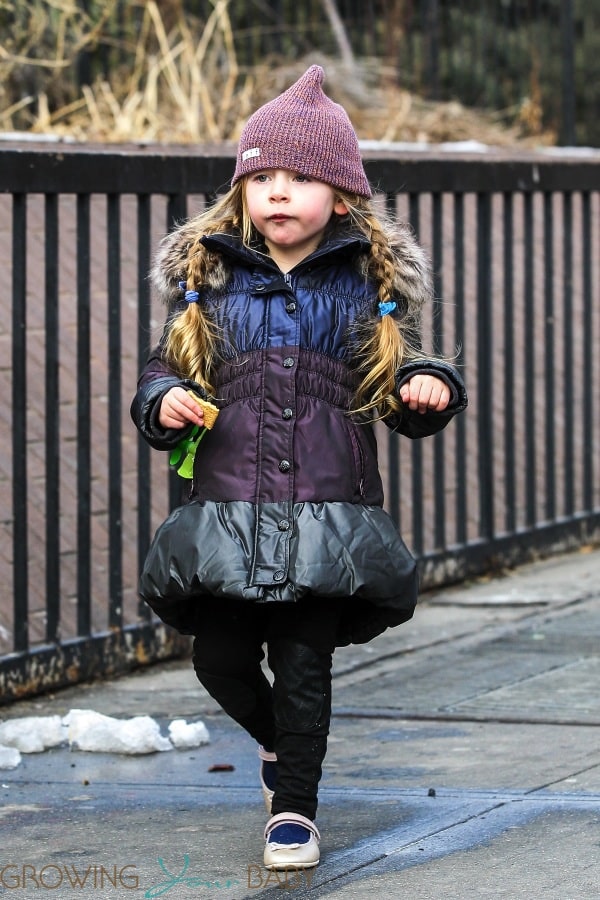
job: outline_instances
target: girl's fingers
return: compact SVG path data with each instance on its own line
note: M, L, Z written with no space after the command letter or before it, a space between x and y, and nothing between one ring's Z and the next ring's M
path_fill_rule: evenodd
M202 425L204 421L204 417L202 409L186 391L185 396L181 400L181 405L178 411L180 412L186 422L192 422L198 425Z
M403 385L399 392L402 400L410 409L415 410L422 414L428 410L443 411L448 405L450 398L450 391L445 382L435 376L425 375L416 375Z
M440 392L440 396L436 408L437 411L444 411L450 403L451 393L449 388L445 383Z
M177 387L170 390L163 398L159 415L160 424L165 428L181 428L189 424L203 425L204 418L202 409L183 388Z

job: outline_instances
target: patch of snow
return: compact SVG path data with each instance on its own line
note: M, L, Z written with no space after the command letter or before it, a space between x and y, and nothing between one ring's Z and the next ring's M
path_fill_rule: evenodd
M32 143L46 142L57 143L79 143L75 137L68 135L61 135L53 133L36 133L15 131L15 132L6 131L0 133L0 140L9 142L12 141Z
M439 144L440 149L450 152L467 153L484 153L490 150L489 146L476 140L463 140L465 141L445 142Z
M21 755L18 749L11 747L0 745L0 769L12 769L17 767L21 761Z
M91 710L72 709L63 719L63 723L67 728L67 735L69 743L73 748L84 751L130 754L134 755L172 750L173 746L170 740L161 735L158 723L149 716L137 716L130 719L116 719Z
M579 157L588 158L600 157L600 149L594 147L576 146L551 146L549 147L543 147L542 151L545 155L561 157Z
M0 744L9 747L14 748L23 753L35 753L42 752L49 748L59 746L66 741L66 730L59 715L44 717L27 717L11 719L0 724Z
M193 749L210 742L209 732L202 721L188 723L185 719L173 719L168 726L169 737L163 736L156 720L146 715L125 719L111 717L91 710L71 709L66 716L33 716L10 719L0 723L0 769L11 769L19 765L23 753L37 753L55 747L68 744L71 750L137 755L178 749L182 750Z
M169 737L175 748L180 749L193 749L210 742L209 732L203 722L197 722L189 723L182 719L176 719L171 722L169 726Z

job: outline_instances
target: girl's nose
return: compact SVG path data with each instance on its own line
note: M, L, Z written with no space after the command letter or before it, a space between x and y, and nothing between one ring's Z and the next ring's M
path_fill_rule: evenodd
M287 198L288 194L288 188L287 179L283 173L277 173L273 178L271 186L271 199L278 201Z

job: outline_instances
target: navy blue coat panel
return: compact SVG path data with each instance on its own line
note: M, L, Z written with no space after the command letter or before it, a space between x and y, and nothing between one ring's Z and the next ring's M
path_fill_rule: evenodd
M204 291L200 302L220 332L219 362L215 374L214 403L221 409L217 421L198 448L188 504L175 511L157 531L140 579L140 593L162 619L186 634L201 628L202 598L208 596L256 602L300 602L306 595L347 599L338 644L364 641L412 616L417 598L416 565L384 507L373 424L348 413L358 383L353 348L357 326L372 321L377 311L376 288L353 261L367 243L361 238L339 238L325 244L285 276L266 255L244 247L234 235L213 235L202 242L224 258L229 275L224 284ZM159 344L142 374L131 410L134 422L153 448L169 450L181 440L181 430L164 430L158 422L158 411L165 392L178 384L203 392L193 381L182 379L166 364ZM438 361L418 361L397 373L397 386L417 371L430 371L442 377L452 389L452 403L446 412L419 414L406 409L387 424L412 439L440 431L466 404L465 387L454 367Z

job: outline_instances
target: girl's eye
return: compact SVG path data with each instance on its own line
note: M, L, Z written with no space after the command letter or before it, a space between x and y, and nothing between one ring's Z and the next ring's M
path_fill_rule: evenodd
M258 183L266 183L268 179L268 175L265 173L259 173L261 172L257 173L253 176L253 180Z
M310 180L308 176L298 174L295 176L295 180L301 183L308 183Z

